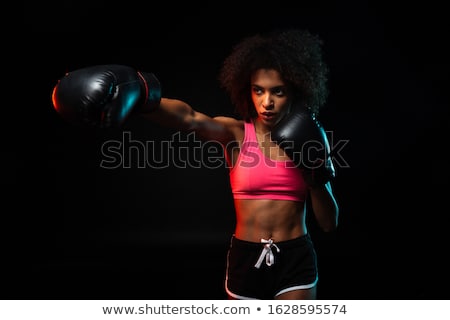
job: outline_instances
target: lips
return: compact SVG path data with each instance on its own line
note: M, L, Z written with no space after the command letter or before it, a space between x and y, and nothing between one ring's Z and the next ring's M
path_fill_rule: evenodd
M261 113L260 113L262 118L266 119L267 120L273 119L276 115L276 113L270 112L263 112Z

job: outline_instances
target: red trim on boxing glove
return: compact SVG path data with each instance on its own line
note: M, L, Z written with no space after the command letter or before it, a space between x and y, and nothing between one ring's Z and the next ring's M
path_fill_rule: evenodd
M145 73L138 71L137 73L141 80L145 93L141 111L144 112L152 112L158 108L161 100L161 88L160 83L156 76L152 73Z

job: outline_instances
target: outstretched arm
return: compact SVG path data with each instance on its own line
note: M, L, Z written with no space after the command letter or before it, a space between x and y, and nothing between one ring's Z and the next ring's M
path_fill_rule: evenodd
M142 113L142 116L149 120L164 126L187 132L195 132L198 137L203 140L214 140L223 144L230 142L234 137L233 131L232 129L233 123L237 123L237 120L225 117L217 117L213 118L195 110L191 106L185 102L177 99L161 98L159 106L150 112L148 112L144 109Z
M231 118L223 117L213 118L196 111L189 105L181 100L162 98L160 85L158 80L153 73L140 72L130 67L122 65L97 65L66 73L58 82L54 88L52 98L54 107L61 116L72 123L104 128L119 127L131 116L138 114L161 125L185 131L195 132L202 139L209 140L213 139L224 144L234 139L234 133L239 121Z

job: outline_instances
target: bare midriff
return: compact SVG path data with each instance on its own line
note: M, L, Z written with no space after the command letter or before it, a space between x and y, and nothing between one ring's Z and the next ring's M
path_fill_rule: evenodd
M235 199L236 221L235 236L239 239L252 242L259 242L263 239L271 239L276 242L293 239L301 236L307 233L305 222L304 202L291 201L287 200L263 200Z

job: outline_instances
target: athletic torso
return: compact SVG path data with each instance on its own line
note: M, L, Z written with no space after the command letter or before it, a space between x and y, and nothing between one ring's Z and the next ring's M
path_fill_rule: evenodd
M235 197L236 222L235 236L240 239L255 242L259 242L263 239L272 239L275 241L282 241L292 239L298 237L307 233L305 222L304 203L304 199L299 194L300 200L289 199L295 197L288 192L280 196L274 195L274 191L263 190L262 192L268 193L267 197L263 196L246 199L245 196ZM274 143L270 139L270 135L266 132L260 132L254 127L257 143L262 154L270 161L277 161L281 162L290 161L289 157ZM245 124L243 120L234 133L236 139L235 143L229 144L227 150L227 157L230 167L230 171L235 170L234 166L239 164L242 159L241 155L245 136ZM258 172L256 176L265 172ZM293 175L297 175L297 172L292 172ZM296 187L301 188L301 185Z

